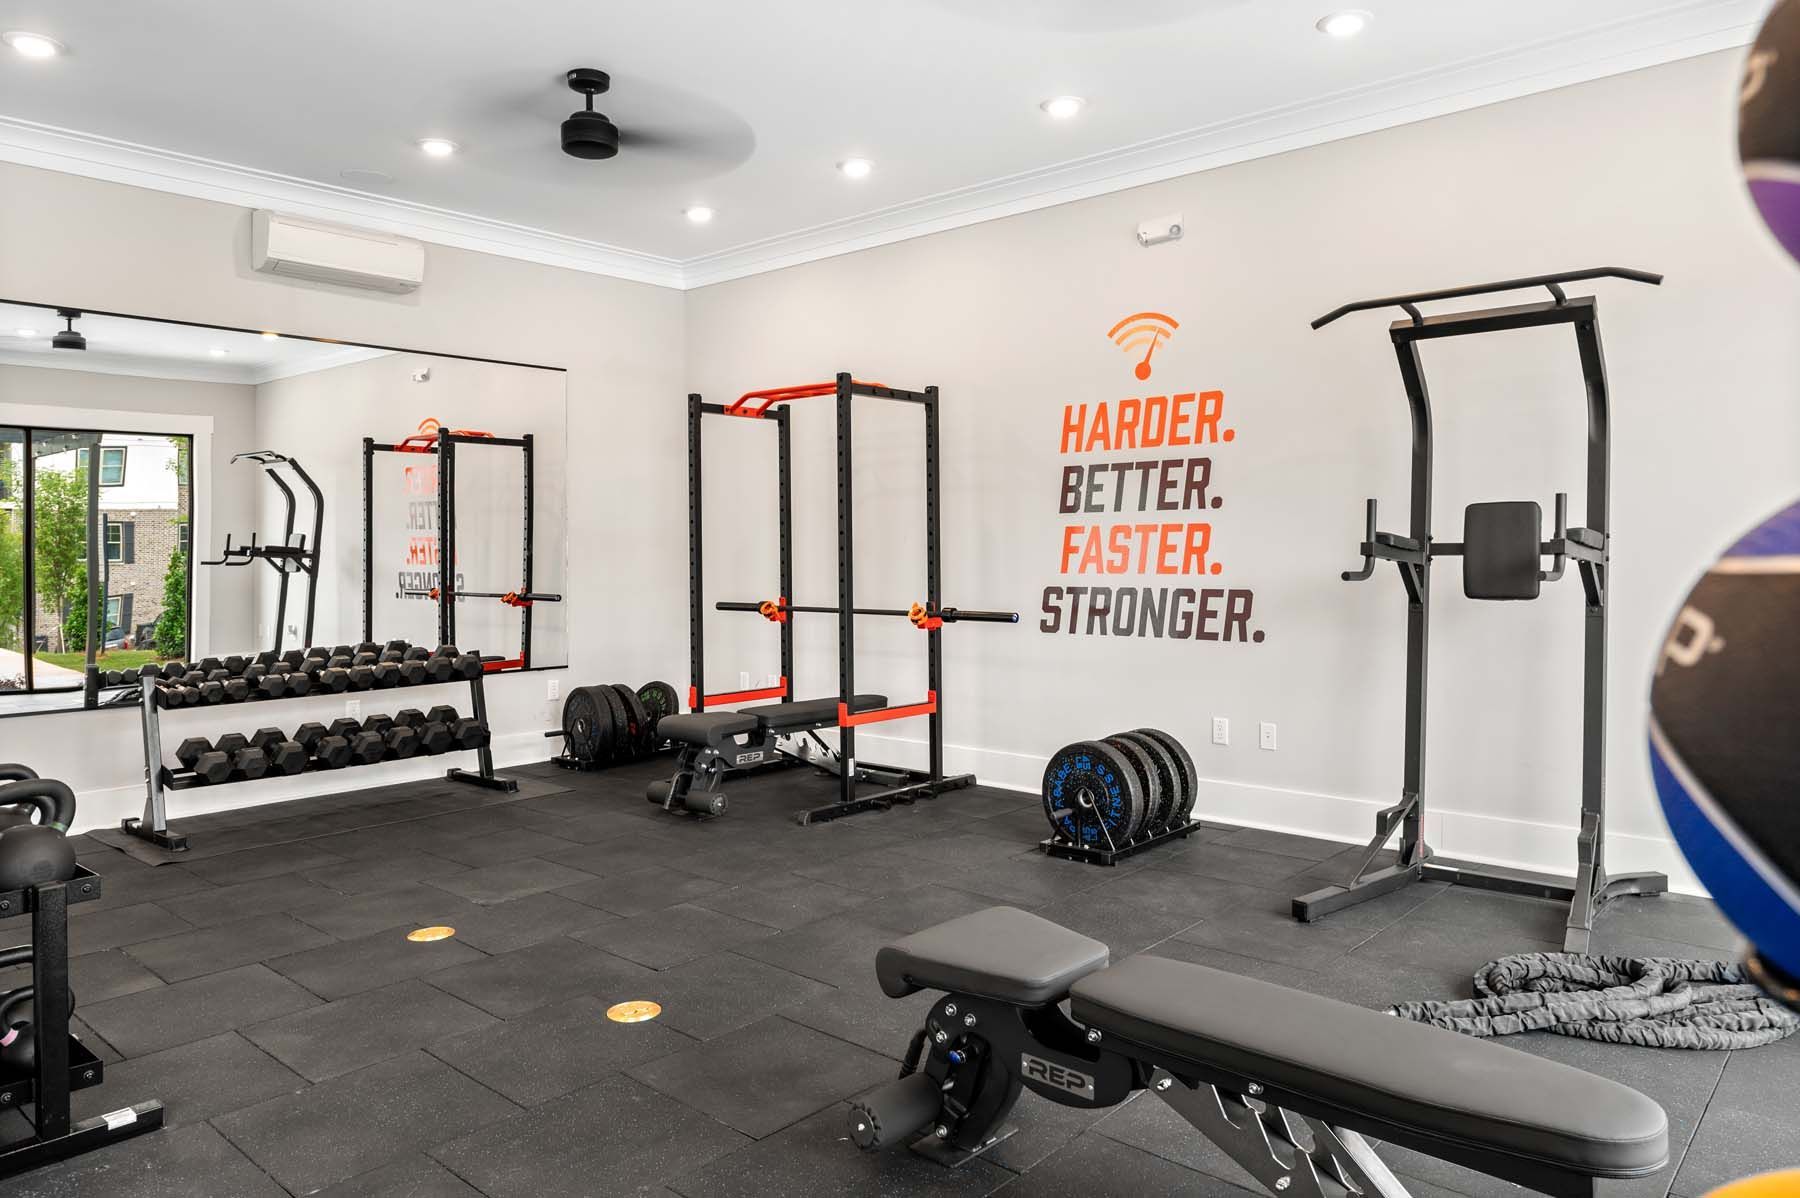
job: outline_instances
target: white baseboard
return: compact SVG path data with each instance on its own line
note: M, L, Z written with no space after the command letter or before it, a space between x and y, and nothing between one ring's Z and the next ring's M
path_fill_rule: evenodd
M174 825L184 818L218 811L246 809L305 797L389 786L406 782L440 778L448 768L474 768L475 756L472 751L403 760L374 766L262 779L253 783L233 784L168 792L165 797L167 817ZM81 791L72 834L119 826L122 819L141 817L145 801L144 786L136 785ZM497 769L546 760L548 753L542 732L521 732L497 736L491 747Z
M1204 819L1331 840L1350 845L1367 843L1385 801L1203 778L1197 814ZM1449 858L1562 875L1572 873L1577 827L1520 820L1435 807L1426 812L1426 839L1435 852ZM1671 838L1608 832L1607 859L1614 872L1652 870L1666 873L1673 892L1702 896L1706 893ZM974 774L983 785L1037 794L1047 759L1027 754L946 744L945 772ZM925 741L863 732L858 737L859 755L875 761L919 768L927 761Z

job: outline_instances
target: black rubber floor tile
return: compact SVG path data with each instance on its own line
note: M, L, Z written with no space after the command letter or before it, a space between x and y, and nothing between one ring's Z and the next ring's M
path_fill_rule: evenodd
M874 976L874 957L880 946L897 938L895 931L870 922L864 915L865 907L852 912L827 917L777 935L738 946L734 951L793 972L834 985L854 985Z
M102 1085L72 1095L72 1113L77 1119L97 1116L121 1107L154 1099L163 1103L165 1126L172 1127L208 1120L280 1095L300 1091L307 1081L245 1040L238 1032L228 1032L108 1066Z
M983 1154L983 1159L1014 1173L1026 1173L1089 1130L1100 1126L1144 1097L1141 1092L1120 1106L1096 1110L1062 1105L1041 1097L1029 1090L1024 1090L1006 1122L1016 1127L1016 1132Z
M482 867L533 857L545 857L574 846L569 842L528 829L513 826L472 837L463 837L428 833L420 837L417 846L419 850L473 867Z
M849 1106L840 1103L704 1166L679 1175L671 1185L686 1198L762 1198L769 1195L891 1195L917 1193L937 1196L984 1195L1005 1182L1012 1175L998 1166L980 1158L952 1171L908 1150L863 1153L845 1138Z
M213 1124L248 1156L294 1194L306 1194L369 1171L431 1143L461 1135L510 1116L519 1108L424 1052L412 1052L215 1120Z
M1050 827L1040 803L1034 801L1032 805L982 819L970 825L969 834L999 838L1025 845L1035 845L1050 835Z
M1197 843L1192 838L1184 843L1161 846L1164 851L1156 852L1156 866L1176 872L1195 874L1264 887L1276 888L1308 867L1308 862L1294 857L1221 843Z
M1113 895L1101 896L1092 891L1087 891L1035 909L1035 914L1106 944L1115 962L1193 927L1196 917L1186 913L1170 913L1119 900Z
M243 1036L311 1082L323 1081L442 1040L498 1024L492 1016L421 981L409 980L244 1028Z
M695 853L699 846L679 828L659 828L647 826L642 820L631 820L625 823L613 818L610 837L574 844L567 848L544 854L543 859L574 868L597 877L608 878L639 871L652 866L662 866Z
M817 858L800 837L783 837L778 843L765 840L710 848L675 860L670 863L676 869L727 885L739 885L788 871L791 867L809 864Z
M576 934L574 938L654 969L665 969L719 950L733 948L776 934L774 928L701 907L683 904L608 923Z
M958 867L920 858L906 852L897 844L871 850L825 858L816 863L794 866L788 871L802 876L874 895L879 895L924 884L956 885L964 871Z
M1098 1135L1153 1154L1185 1167L1252 1191L1263 1192L1259 1184L1220 1147L1198 1131L1151 1091L1142 1091L1126 1104L1115 1108L1093 1128Z
M717 952L660 972L649 984L646 996L660 1003L663 1009L659 1022L700 1039L712 1038L804 1002L835 991L832 986L732 952Z
M938 995L923 991L896 1000L881 992L871 965L864 975L780 1012L783 1017L897 1060L903 1057L912 1036L924 1025L926 1016Z
M286 1192L208 1123L148 1132L8 1181L8 1198L195 1198L200 1195L239 1198L288 1198Z
M317 1004L320 1000L305 989L258 963L96 1003L79 1005L79 1016L127 1058L142 1056L266 1020Z
M180 865L147 867L110 849L106 860L84 859L81 863L100 874L101 896L69 907L71 918L85 918L105 910L148 902L158 902L211 889L214 885ZM113 860L129 862L133 869L120 868Z
M340 939L355 939L398 927L410 928L443 924L459 926L459 917L473 909L471 905L439 888L421 883L412 883L395 889L355 895L328 895L318 902L295 908L291 913L294 918Z
M724 892L732 888L728 883L695 875L679 869L660 866L650 867L604 877L594 877L558 888L555 893L569 899L624 917L637 916Z
M1751 1111L1736 1108L1716 1114L1710 1110L1702 1120L1670 1185L1674 1193L1703 1195L1728 1182L1763 1172L1794 1168L1800 1160L1800 1134L1796 1130L1791 1097L1784 1106Z
M217 884L235 884L342 863L345 858L308 843L286 843L197 861L188 867L195 875Z
M403 929L393 928L367 937L333 944L267 961L268 966L325 999L334 1000L473 961L485 960L485 955L455 938L421 943L409 942Z
M1377 933L1366 928L1327 919L1312 923L1301 923L1288 915L1240 908L1198 923L1176 934L1177 940L1208 946L1243 956L1316 971L1327 968L1348 953L1369 941Z
M1513 928L1437 922L1413 914L1368 938L1353 950L1356 956L1389 962L1454 968L1469 978L1486 963L1511 954L1562 951L1561 936L1553 940L1535 939ZM1325 926L1332 919L1329 915L1316 926Z
M531 856L512 862L486 865L444 878L434 878L426 883L483 907L491 907L498 903L590 880L589 874Z
M397 852L369 860L353 860L303 871L303 877L331 890L347 895L361 895L397 889L428 878L439 878L466 871L469 867L431 854L416 852Z
M410 818L406 820L336 834L311 841L312 846L337 855L350 862L361 861L378 863L424 852L420 843L430 832L430 822L422 818ZM437 856L427 852L426 856Z
M491 1198L575 1198L655 1192L657 1185L683 1171L699 1168L748 1142L740 1134L623 1075L614 1074L589 1087L472 1134L444 1140L430 1154Z
M539 893L491 906L479 906L457 900L459 907L447 917L460 941L490 955L505 953L612 922L618 916L548 893Z
M1621 898L1607 905L1595 922L1596 931L1649 936L1709 947L1730 958L1735 958L1743 938L1710 901L1680 895L1667 894L1648 898Z
M443 970L428 978L433 985L500 1018L510 1019L541 1006L590 995L607 999L609 1003L640 997L653 972L643 966L568 938L560 938Z
M1347 847L1343 843L1302 835L1259 828L1235 828L1217 837L1212 843L1293 857L1305 862L1319 862L1335 857Z
M702 907L727 913L781 930L791 929L825 916L851 910L871 900L868 894L791 874L784 873L759 879L722 891L685 900Z
M1034 908L1082 893L1124 871L1141 868L1133 861L1109 869L1053 858L1038 854L1011 857L959 870L946 884L1016 906Z
M80 919L71 918L68 924L70 956L104 951L172 935L191 930L195 925L157 903L139 903L101 911ZM28 932L21 927L22 935L16 938L22 942L29 940Z
M108 1066L122 1059L121 1053L83 1021L79 1013L71 1018L70 1024L73 1037L82 1042L87 1049Z
M334 897L333 892L308 880L296 873L287 873L256 880L222 885L210 890L167 900L164 905L174 914L196 926L207 926L239 920L255 915L290 911Z
M335 938L288 915L277 913L217 925L127 946L123 951L168 982L176 982L331 943Z
M1079 1137L1036 1168L996 1192L1011 1198L1015 1195L1036 1198L1091 1198L1095 1195L1131 1195L1135 1198L1174 1198L1243 1198L1250 1194L1267 1195L1261 1188L1253 1191L1187 1168L1164 1158L1093 1132Z
M114 949L69 958L69 984L81 1003L97 1002L158 987L164 984L163 980L127 955L124 950ZM29 984L31 969L28 964L0 971L0 993Z
M607 1008L622 998L587 995L533 1010L510 1021L467 1034L442 1039L426 1047L434 1055L522 1106L534 1106L583 1088L631 1066L679 1051L695 1043L662 1019L636 1023L618 1023L606 1018ZM638 997L656 999L655 987L647 987Z
M441 1165L423 1154L413 1154L392 1163L318 1191L316 1198L482 1198L481 1193Z
M686 1050L627 1070L633 1077L747 1135L760 1138L894 1076L893 1060L775 1015Z
M1514 932L1523 937L1548 942L1562 942L1568 914L1568 904L1551 900L1481 889L1469 886L1449 886L1412 910L1405 918L1424 920L1477 930L1486 934L1497 932Z
M954 866L980 868L990 863L1029 854L1042 857L1034 842L1022 842L971 833L957 833L947 836L912 841L898 847L900 852Z

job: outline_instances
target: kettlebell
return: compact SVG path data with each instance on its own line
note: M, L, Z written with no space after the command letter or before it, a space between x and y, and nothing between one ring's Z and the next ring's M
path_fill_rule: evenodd
M35 987L27 986L0 996L0 1034L0 1075L14 1073L29 1076L36 1072L36 1040L32 1020L32 1001ZM75 1007L75 995L71 988L68 1000L69 1013L72 1017Z
M0 834L9 828L31 822L31 809L23 807L0 807ZM21 780L32 780L38 778L38 774L29 767L15 763L2 763L0 767L0 783Z
M14 825L0 833L0 893L73 877L77 858L65 835L75 813L75 796L69 787L54 779L31 778L0 785L0 806L28 805L41 815L40 823Z

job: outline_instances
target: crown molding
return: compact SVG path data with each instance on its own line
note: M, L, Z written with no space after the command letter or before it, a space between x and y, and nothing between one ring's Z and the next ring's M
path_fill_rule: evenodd
M705 286L1183 176L1748 44L1769 8L1771 0L1690 0L1558 38L1207 126L681 261L542 230L0 115L0 160L251 208L271 208L317 219L348 223L438 244L682 290Z

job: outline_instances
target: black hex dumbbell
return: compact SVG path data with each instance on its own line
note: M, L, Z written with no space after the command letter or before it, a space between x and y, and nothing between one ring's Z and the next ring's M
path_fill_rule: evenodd
M399 664L398 668L401 679L403 685L422 685L429 681L425 661L418 659L409 659Z
M383 651L390 651L403 654L407 649L411 647L409 642L403 639L391 640L383 646Z
M349 653L341 654L335 653L326 663L327 668L349 669L354 663L353 657Z
M304 660L318 660L322 662L330 657L332 652L329 647L321 646L311 646L305 649Z
M226 656L223 662L224 667L234 676L241 676L245 671L250 663L249 659L241 655L235 655Z
M470 680L480 677L483 672L483 665L479 654L468 653L458 656L454 661L454 674L462 679Z
M287 688L287 693L291 696L302 696L314 689L313 680L309 675L303 672L295 671L284 676Z
M323 724L310 721L301 725L295 732L292 739L301 745L310 754L316 750L320 742L328 735L328 731Z
M372 667L373 680L375 688L390 688L401 684L402 680L399 665L393 662L384 661Z
M257 654L255 662L261 665L266 669L280 659L280 655L274 651L262 651Z
M308 753L305 747L295 741L283 740L270 747L266 752L271 772L283 775L295 775L304 772L308 759Z
M455 674L454 658L442 656L434 656L423 663L425 667L429 681L433 683L442 683L450 681Z
M340 645L332 646L331 653L332 657L344 656L347 657L352 655L356 651L351 645Z
M224 683L207 681L201 684L198 690L201 701L208 705L218 704L225 700Z
M232 772L232 759L228 754L215 750L200 754L191 768L196 781L204 783L221 783L229 780Z
M263 751L254 747L245 747L231 756L231 779L236 780L253 780L261 778L268 773L270 766L269 758Z
M190 737L183 740L176 749L175 756L184 768L192 769L199 757L205 753L212 751L214 745L205 737Z
M360 721L347 717L340 717L331 721L328 727L328 735L342 737L348 740L363 729Z
M424 713L415 708L405 708L393 714L394 725L398 727L409 727L416 730L428 722Z
M213 671L223 669L223 663L219 658L212 656L206 656L196 666L202 673L209 674Z
M447 644L441 645L434 651L433 656L455 658L462 655L460 650L456 646Z
M399 663L405 659L405 649L388 648L383 650L377 657L377 664L384 663Z
M430 708L426 714L426 721L431 722L439 722L452 726L460 716L454 706L446 704L439 704Z
M272 727L264 727L256 730L249 738L249 744L257 748L266 754L276 745L288 739L284 733L278 728Z
M315 689L322 692L341 693L350 687L349 671L344 668L328 668L321 671L314 680Z
M349 689L357 691L371 689L375 684L374 670L368 665L358 665L350 667L346 672Z
M228 755L234 755L240 750L250 745L250 739L242 733L228 732L220 736L212 747L218 750L224 752Z
M163 677L163 666L155 662L149 662L138 668L138 679L146 678L157 679Z
M306 659L305 651L298 649L291 649L281 655L280 661L288 666L290 670L299 668Z
M432 651L424 646L410 646L403 652L403 661L424 661L432 655Z
M352 761L356 764L373 764L381 761L386 755L386 742L383 734L375 731L364 731L356 734L350 741Z
M421 748L419 733L414 728L403 726L395 726L387 731L385 738L388 755L396 759L409 758L419 753Z
M271 699L280 699L289 693L287 685L288 675L283 673L270 673L257 681L258 692L264 697Z
M361 731L373 731L384 735L396 724L393 717L384 713L377 713L366 717L362 722Z
M224 702L233 703L244 702L249 698L252 692L252 683L241 677L235 677L223 684Z
M443 723L433 721L422 725L418 730L421 753L432 755L439 754L449 751L455 747L454 738L449 727Z
M351 667L360 667L373 666L382 659L378 651L359 651L351 657Z
M457 719L451 726L452 735L462 749L476 749L484 747L489 743L489 732L479 721L472 718Z
M323 768L340 768L350 763L351 755L351 743L342 736L327 735L319 740L313 751L313 757Z

